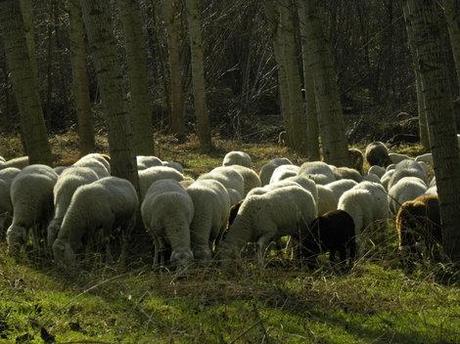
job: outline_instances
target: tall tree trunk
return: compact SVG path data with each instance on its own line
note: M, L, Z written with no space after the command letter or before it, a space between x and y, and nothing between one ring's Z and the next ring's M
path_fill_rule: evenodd
M347 141L344 129L345 128L342 109L333 58L331 51L331 47L324 34L320 16L317 9L317 0L305 0L305 26L307 37L307 41L311 50L312 58L312 63L310 67L314 79L315 95L317 106L323 157L326 162L339 166L346 166L350 163L349 160Z
M31 70L38 79L38 69L36 55L35 37L34 22L33 7L32 0L19 0L24 26L24 30L27 44L27 48L29 55Z
M305 97L305 109L307 117L307 139L309 160L316 161L321 159L320 151L319 136L318 120L314 87L314 82L312 72L310 68L313 60L308 44L305 23L305 6L303 0L297 0L297 4L299 23L302 53L302 61Z
M415 75L416 89L418 111L419 121L419 128L420 142L425 149L429 149L430 145L425 103L425 97L419 68L415 62L416 56L416 49L414 45L414 35L412 29L410 25L406 25L407 36L410 50L413 57L413 66ZM405 19L407 24L408 18L408 7L403 3L403 10Z
M185 137L184 101L184 95L182 77L182 68L180 56L181 48L181 43L180 34L181 26L179 2L176 0L163 0L163 8L164 18L166 25L168 49L169 84L169 113L170 111L169 122L170 132L173 133L181 142Z
M139 190L136 158L132 147L133 135L122 88L123 80L120 64L117 58L115 38L113 32L112 14L109 1L103 0L81 0L82 12L96 71L106 118L108 126L108 137L112 171L113 175L127 179Z
M288 145L296 152L308 157L308 144L307 119L304 108L301 87L300 73L301 69L297 57L296 38L295 40L294 27L293 8L291 0L278 0L279 11L280 15L280 39L284 41L284 59L278 63L284 68L288 87L287 91L290 103L288 116L292 125L288 134Z
M40 163L50 165L52 164L52 157L47 135L38 89L38 81L37 74L33 72L29 57L22 16L18 0L6 0L0 2L0 30L4 43L8 65L10 70L12 83L19 111L24 148L29 157L31 163Z
M425 100L430 136L430 141L439 196L442 224L443 243L444 249L454 262L460 262L460 173L460 162L454 115L447 68L447 62L443 52L440 17L435 2L431 0L407 0L408 12L408 24L413 33L416 56L415 60L420 71L421 79L425 95Z
M452 50L456 68L456 72L459 86L460 88L460 2L457 0L444 0L443 2L445 11L445 15L447 20L450 39Z
M78 124L80 151L81 155L85 155L95 150L95 138L89 90L89 84L86 59L87 55L85 40L85 34L81 8L80 0L70 0L68 3L68 8L70 19L70 34L71 54L72 74L73 78L72 82L73 96L78 120Z
M128 74L130 82L130 96L131 121L134 133L134 150L137 155L152 155L154 151L154 145L152 123L152 107L151 98L149 94L149 87L147 59L147 55L142 17L137 0L117 0L120 10L120 14L123 27L128 68Z
M212 147L208 109L206 101L206 86L204 70L204 63L200 11L199 0L186 0L187 17L188 27L188 33L190 42L192 75L194 100L194 106L198 129L198 135L200 142L201 149L208 152Z

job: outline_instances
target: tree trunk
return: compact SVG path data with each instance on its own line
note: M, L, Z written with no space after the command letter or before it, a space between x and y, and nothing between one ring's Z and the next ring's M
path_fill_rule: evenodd
M280 16L280 40L284 41L284 59L278 61L279 65L285 70L285 76L287 80L287 92L289 104L289 110L288 115L290 119L289 122L293 125L289 128L288 137L288 146L301 155L308 156L308 144L307 119L304 108L301 88L300 73L300 69L297 57L296 40L295 41L294 26L293 9L291 0L278 0L278 5Z
M116 43L113 31L112 15L109 1L103 0L81 0L83 18L88 35L88 40L94 63L108 127L108 137L111 159L112 175L127 179L139 190L136 158L132 146L133 134L123 95L123 78L116 52Z
M204 63L202 39L200 11L199 6L199 0L186 0L187 17L191 54L191 61L193 86L195 115L197 120L198 131L198 135L200 142L201 149L204 151L209 151L212 147L208 108L206 102L206 87L204 69Z
M177 0L163 0L163 12L166 25L168 49L169 83L169 110L170 114L169 119L169 126L170 132L176 136L181 142L185 137L184 101L184 96L182 78L182 68L180 56L181 48L181 42L180 35L181 25L179 4Z
M323 158L327 163L339 166L347 166L349 162L348 148L344 128L345 128L341 103L332 54L330 44L327 40L324 34L322 24L317 9L317 0L305 0L305 7L306 12L304 19L307 39L312 55L312 62L310 66L314 80L315 92L318 114L319 128L321 139Z
M47 135L38 89L38 81L37 74L33 72L29 56L27 43L24 32L24 27L19 2L15 0L6 0L0 2L0 30L3 40L8 64L11 76L12 83L20 115L21 128L25 152L29 155L30 163L40 163L50 165L52 164L52 157Z
M460 162L453 108L447 69L447 62L443 53L440 19L436 2L429 0L407 0L408 10L408 24L413 33L416 56L415 60L420 71L422 85L424 90L430 136L430 140L439 197L442 223L443 244L445 252L455 262L460 262L460 197Z
M419 121L419 127L420 143L425 149L429 149L430 146L426 112L425 99L422 82L420 72L416 63L414 62L413 65L414 70L415 74L416 87L417 101ZM414 44L414 39L412 29L410 25L406 25L406 28L409 46L414 61L416 57L416 50ZM403 5L403 10L406 23L408 22L408 10L407 6Z
M151 98L149 94L149 86L146 48L142 17L137 0L117 0L120 11L120 15L123 27L129 79L130 83L130 98L131 119L134 135L133 149L137 155L152 155L154 152L154 145L152 123L152 107Z
M33 7L32 0L19 0L23 20L24 26L24 30L27 44L27 48L29 55L31 70L38 79L38 69L36 55L35 37L34 22Z
M95 150L95 138L89 90L89 84L86 58L87 54L85 42L85 33L81 9L80 0L70 0L68 3L68 8L70 20L70 34L71 54L72 74L73 78L72 83L73 95L78 121L78 126L80 145L80 151L81 155L85 155Z
M303 73L305 96L305 109L307 117L307 134L308 156L310 161L316 161L321 159L320 151L319 136L318 120L314 87L314 82L312 72L310 69L312 62L311 50L308 45L305 23L305 9L304 0L297 0L300 35L301 40Z
M450 39L452 50L456 68L456 72L458 81L458 85L460 86L460 2L457 0L444 0L444 4L445 14L447 20Z

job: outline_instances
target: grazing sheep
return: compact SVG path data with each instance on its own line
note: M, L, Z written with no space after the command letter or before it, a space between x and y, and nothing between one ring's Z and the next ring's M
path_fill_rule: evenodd
M53 168L55 172L59 175L61 175L65 170L69 168L70 167L64 166L57 166Z
M307 162L301 165L298 175L306 175L310 178L314 180L318 184L324 185L332 182L336 180L334 175L333 170L329 165L323 162L319 161L313 162Z
M292 165L292 163L289 159L285 158L276 158L263 165L259 173L260 181L261 179L262 186L269 184L272 175L274 171L278 166L285 165Z
M337 199L333 191L326 185L322 185L318 184L317 186L318 196L318 201L317 205L318 209L318 215L323 215L326 213L337 209Z
M224 157L223 161L222 166L239 165L251 168L253 164L252 161L251 157L247 153L240 151L232 151L228 153Z
M300 167L299 167L295 165L282 165L275 168L277 169L274 170L269 183L272 184L282 180L290 177L297 176Z
M326 186L325 187L333 192L334 195L336 200L336 205L337 205L340 198L343 193L351 189L357 185L359 184L355 181L350 179L342 179L344 180L339 180L331 183Z
M243 196L247 195L248 192L254 188L259 187L261 186L261 182L259 177L255 171L250 168L245 167L240 165L233 165L230 167L234 169L239 173L240 173L244 180L244 194Z
M214 243L219 239L227 227L230 209L230 199L226 188L219 182L215 180L199 180L188 187L187 192L192 199L195 211L190 227L191 246L195 259L201 260L210 258Z
M407 251L410 253L416 253L416 242L423 240L430 256L437 259L437 244L442 244L442 237L440 213L439 202L438 197L434 195L422 195L413 200L405 202L400 208L396 217L396 227L399 239L399 246L401 251Z
M238 192L241 197L245 197L245 188L244 179L242 175L235 169L231 166L222 166L216 168L205 174L199 176L198 180L203 179L212 179L216 180L220 182L225 186L227 190L232 189Z
M428 177L424 167L420 165L420 163L410 160L404 160L396 165L394 174L392 176L388 184L388 190L400 180L405 177L415 177L420 178L426 185L428 182Z
M163 162L157 157L153 156L148 156L138 155L140 156L136 156L136 160L137 166L138 171L147 169L148 168L158 166L162 166Z
M171 179L179 182L183 180L184 178L182 174L173 168L164 166L155 166L140 171L138 172L139 180L139 184L141 199L145 199L144 198L150 186L155 182L159 180L166 179Z
M362 181L363 180L363 176L356 170L351 168L345 167L336 167L334 168L333 169L333 173L337 181L338 180L345 179L352 180L356 181L358 183Z
M185 176L183 180L179 182L180 185L185 189L186 189L195 182L195 179L191 178L193 177Z
M366 148L365 155L366 160L370 166L376 165L378 166L385 167L392 163L391 162L388 149L385 144L379 141L370 143Z
M7 161L6 162L4 166L6 168L11 167L20 169L24 169L26 167L30 165L29 157L27 156L23 156L17 158L11 159Z
M171 249L170 262L182 265L193 259L193 254L191 249L190 228L194 214L194 209L193 200L177 181L169 179L165 179L154 182L148 190L141 207L141 211L143 222L148 233L152 236L155 247L155 255L154 264L163 263L165 253Z
M0 162L1 162L5 163L6 161L6 159L2 156L0 156Z
M110 176L110 166L108 162L102 155L100 156L95 153L89 154L83 157L71 166L76 167L84 167L91 168L98 176L98 178L102 178Z
M379 177L376 175L372 173L363 176L363 181L367 181L375 183L382 184L382 183Z
M76 164L80 162L81 163L87 160L92 161L92 160L96 160L103 164L110 176L111 170L111 168L110 163L111 159L109 155L100 153L89 153L78 160ZM80 166L82 165L77 165Z
M364 182L345 192L340 198L337 207L337 209L346 211L353 218L355 226L355 231L359 248L363 248L365 240L362 232L368 228L372 230L371 239L375 240L385 235L384 231L386 227L385 223L381 223L388 219L388 203L385 191L381 185L369 182Z
M391 164L386 167L386 171L394 170L396 168L396 164Z
M98 179L98 175L91 168L85 167L70 167L63 172L58 178L53 190L54 200L54 216L49 225L47 231L47 242L49 247L51 248L58 234L63 220L72 199L73 195L80 186L92 183Z
M389 188L389 184L395 172L395 169L390 169L392 170L389 170L383 175L381 179L381 183L386 190L390 189Z
M241 249L249 242L256 242L258 247L258 253L259 263L263 263L263 258L266 249L271 241L275 240L285 235L293 235L302 223L310 223L317 215L317 208L312 194L299 186L284 187L261 194L250 194L244 201L239 209L238 213L226 236L218 249L217 259L228 259L237 258L240 254Z
M349 150L348 148L349 160L351 165L350 166L355 169L361 174L363 174L364 170L363 169L364 158L363 154L359 149L355 148L350 148Z
M19 174L20 170L12 167L8 167L0 170L0 240L4 238L4 232L6 228L10 225L11 220L13 211L10 194L10 187L15 177Z
M316 266L316 257L323 252L329 252L330 261L340 263L345 262L349 257L350 263L356 258L356 252L355 227L353 219L348 213L342 210L335 210L318 217L308 226L304 223L301 224L301 228L299 232L302 238L297 238L300 244L299 254L299 258L306 261L310 267Z
M229 195L230 201L232 206L240 202L245 198L236 190L231 188L227 188L227 191Z
M29 234L30 232L34 248L40 251L44 248L43 242L46 240L46 227L52 214L53 204L53 188L58 178L53 169L45 165L36 164L25 167L14 179L10 189L13 208L13 217L12 222L7 231L7 241L10 254L17 255L22 247L27 244Z
M370 167L368 171L368 174L372 174L371 173L376 175L381 179L386 172L386 169L380 166L374 165Z
M425 193L425 194L429 195L433 195L438 196L437 186L435 185L430 187L429 187Z
M185 172L183 167L180 163L172 161L163 161L163 166L170 167L176 170L181 173Z
M57 264L74 267L77 261L76 256L79 252L86 251L92 246L98 246L102 244L106 251L108 261L112 260L111 245L121 248L120 260L124 261L126 252L129 235L135 224L137 211L139 203L136 191L132 184L125 179L114 177L106 177L87 185L80 186L73 195L70 204L62 222L58 235L52 246L53 255Z
M412 200L422 195L427 191L427 187L425 183L420 179L416 177L404 177L391 187L388 193L389 208L392 214L396 215L399 209L403 203L407 201Z
M415 161L418 162L423 162L430 165L430 166L434 166L433 161L432 153L426 153L421 155L420 155L415 158Z
M393 164L397 164L402 161L407 160L413 160L411 157L405 154L393 153L389 153L389 155L390 159Z

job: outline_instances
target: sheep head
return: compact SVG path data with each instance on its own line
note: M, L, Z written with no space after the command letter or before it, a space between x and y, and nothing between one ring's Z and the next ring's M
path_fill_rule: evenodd
M171 263L179 266L183 266L193 260L193 254L191 250L189 249L175 249L171 254L170 259Z
M56 240L58 234L61 226L61 221L57 220L58 219L53 219L50 223L47 229L47 243L49 248L51 249L55 240Z
M60 239L56 239L53 244L52 247L54 257L57 263L66 266L75 266L76 262L76 256L69 243L64 241Z
M6 234L7 238L8 247L9 253L10 255L15 256L20 252L21 247L25 245L27 241L27 229L21 226L12 224L8 229Z

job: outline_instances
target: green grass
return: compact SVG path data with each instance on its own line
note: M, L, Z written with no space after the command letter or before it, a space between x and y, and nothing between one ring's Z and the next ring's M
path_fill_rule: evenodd
M53 336L58 343L429 343L460 343L460 286L447 279L452 275L446 267L428 263L418 266L412 274L404 274L395 254L394 234L379 256L383 256L382 260L361 259L349 274L334 273L328 265L314 272L300 268L296 263L274 256L265 270L246 260L228 271L211 266L193 267L184 275L170 271L153 271L150 266L141 266L127 272L113 267L93 267L91 271L82 271L77 275L62 272L49 265L41 265L28 261L16 262L6 254L6 244L0 244L0 343L41 343ZM238 148L249 152L254 158L257 167L274 156L287 156L297 162L302 161L283 147L271 145L241 145L236 142L217 141L217 151L210 154L200 154L195 140L179 145L172 144L171 138L161 137L157 143L158 154L162 159L180 161L189 175L196 176L220 164L223 154L228 150ZM51 139L58 164L73 162L78 156L73 133ZM18 155L19 143L13 140L7 151L0 152L9 158ZM105 139L98 138L100 151L106 149ZM422 151L417 147L406 147L406 151L415 152Z

